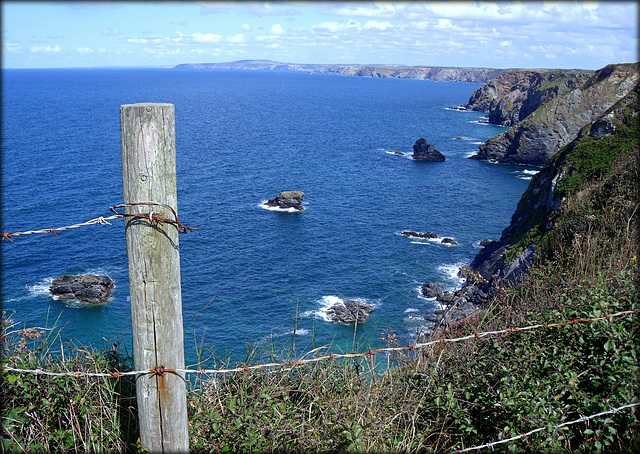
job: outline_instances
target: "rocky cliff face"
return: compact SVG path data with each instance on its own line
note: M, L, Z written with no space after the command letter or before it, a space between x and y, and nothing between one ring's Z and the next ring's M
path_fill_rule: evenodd
M553 229L561 205L571 188L578 191L579 187L570 185L570 179L576 177L581 168L593 169L596 163L606 169L609 165L607 159L611 161L626 151L614 152L607 156L600 152L590 157L587 152L579 158L575 156L580 146L584 147L588 140L596 144L598 139L614 134L622 124L637 131L636 125L639 113L638 96L640 89L640 81L635 86L630 92L593 121L582 128L575 139L562 148L532 179L527 189L523 194L513 215L509 226L503 230L500 240L483 248L471 264L471 269L482 276L487 282L507 276L510 264L519 257L541 237ZM603 134L603 124L605 124L607 133ZM592 174L588 177L597 177L597 173ZM595 162L585 162L588 158Z
M381 78L406 78L439 81L451 81L481 83L487 82L510 70L506 69L474 68L423 67L401 66L371 65L322 65L316 69L315 73L329 73L341 75Z
M438 323L447 318L451 322L469 315L470 306L482 305L496 288L517 281L521 273L525 272L535 258L537 244L554 229L562 214L565 199L576 194L591 181L612 171L615 161L629 155L638 155L640 120L640 83L638 80L630 92L578 131L576 138L561 148L533 178L520 200L508 227L504 229L498 241L487 240L481 243L483 247L471 264L460 269L460 275L467 279L465 286L452 294L437 299L447 307L443 316L438 317ZM424 284L422 291L425 296L430 296L431 284ZM456 300L463 310L454 309Z
M520 72L502 75L483 89L476 90L472 96L468 108L489 111L490 122L507 125L517 122L511 129L490 139L479 147L479 151L473 158L512 164L544 165L563 145L574 139L582 128L593 121L632 90L639 79L638 64L627 64L609 65L590 75L580 72Z
M471 110L489 112L489 123L509 127L513 126L531 114L543 104L582 85L593 75L593 71L527 70L506 72L474 91L465 107Z

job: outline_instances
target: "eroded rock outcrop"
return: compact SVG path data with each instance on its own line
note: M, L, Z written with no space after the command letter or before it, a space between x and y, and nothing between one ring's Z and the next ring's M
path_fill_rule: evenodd
M441 153L432 145L428 143L425 138L419 138L413 146L413 152L412 159L420 161L441 162L446 160L445 156Z
M490 112L490 121L495 123L510 124L517 119L520 119L511 129L490 139L479 147L479 152L471 158L510 164L526 164L542 166L565 144L576 138L581 129L595 120L631 91L640 78L637 63L609 65L597 71L585 80L585 75L581 73L569 73L558 75L555 79L541 76L536 79L535 74L522 78L522 88L514 89L517 95L500 95L499 86L485 90L486 99L475 99L474 104L479 107L488 105ZM504 107L512 98L518 101L519 107ZM533 84L527 91L524 86L533 78ZM496 96L491 102L487 100L494 91ZM502 78L509 79L505 73Z
M74 300L91 304L102 304L107 302L112 290L115 286L113 280L105 275L86 274L73 276L67 275L61 276L53 280L49 290L57 299L68 300Z
M292 209L300 211L304 209L302 205L302 200L304 196L304 193L300 191L284 191L277 196L265 202L265 206L275 207L283 209Z
M581 86L593 75L593 71L539 70L519 70L505 73L474 91L465 109L488 112L489 123L509 127L513 126L531 114L543 104Z
M337 322L345 324L359 323L364 323L368 318L374 307L357 300L347 299L346 300L342 300L334 304L327 309L327 314L331 320Z

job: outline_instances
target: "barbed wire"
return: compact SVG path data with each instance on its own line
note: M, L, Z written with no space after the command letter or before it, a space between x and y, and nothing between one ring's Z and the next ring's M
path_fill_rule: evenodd
M424 348L439 344L461 342L466 340L482 338L491 335L504 334L508 335L515 332L526 331L537 329L575 325L583 323L592 323L631 315L636 313L640 310L635 309L588 319L576 319L565 322L557 323L532 325L523 327L517 327L500 330L475 333L464 337L446 339L446 338L400 347L388 347L356 353L337 354L331 353L320 357L282 362L276 362L225 369L190 369L170 368L160 365L148 370L142 370L123 372L117 371L101 373L81 372L52 372L39 369L20 369L0 364L0 369L20 373L32 373L37 375L86 377L106 377L117 378L130 375L143 375L148 374L161 376L167 373L175 373L209 375L225 374L239 372L247 372L257 369L279 367L289 367L330 360L345 359L371 356L385 352L410 351L416 349Z
M547 429L547 427L540 427L542 428L537 428L525 433L506 439L488 443L481 445L459 450L452 451L450 454L467 452L492 447L496 445L511 442L529 436L533 434ZM597 417L618 412L619 411L640 405L640 403L632 403L611 410L605 411L589 416L584 416L576 420L570 421L552 426L554 431L560 428L578 423L587 421Z
M73 229L85 226L98 224L107 225L113 225L107 221L123 217L122 215L113 215L108 217L101 217L90 220L85 222L63 227L24 231L9 233L6 230L1 236L3 241L6 239L13 243L11 237L41 233L52 233L57 237L57 232L66 230Z
M57 232L73 229L86 226L99 224L104 225L112 225L109 221L119 218L132 217L149 220L150 223L155 224L160 222L174 224L177 226L179 233L186 233L198 229L183 225L179 220L176 212L171 206L156 202L137 202L118 205L108 208L116 214L106 217L100 216L100 217L84 222L56 228L48 228L36 230L21 231L12 233L5 232L0 235L3 241L6 239L13 243L12 237L41 233L53 233L57 239ZM148 213L124 213L117 211L117 208L123 208L135 206L141 206L161 206L166 208L171 211L174 217L173 219L160 216L152 211Z

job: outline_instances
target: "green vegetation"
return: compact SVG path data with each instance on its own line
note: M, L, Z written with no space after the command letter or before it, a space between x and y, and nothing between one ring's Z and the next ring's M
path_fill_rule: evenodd
M601 138L585 137L573 148L567 158L568 174L562 181L559 188L560 195L564 196L575 193L580 190L591 181L605 177L610 173L615 160L630 153L638 147L638 131L640 131L640 123L637 116L632 117L627 113L628 118L626 122L617 124L615 133Z
M547 224L559 215L551 211L546 204L550 194L539 190L540 179L554 173L564 172L564 177L559 180L557 192L553 197L558 200L568 197L581 199L580 192L601 182L622 171L619 166L628 164L627 157L640 149L640 119L637 113L640 109L637 97L623 111L620 120L614 120L615 132L612 134L597 138L587 135L590 124L583 128L582 136L561 148L540 173L536 175L518 203L517 211L525 214L515 224L512 229L515 233L510 240L510 245L507 252L506 261L512 261L526 248L533 243L539 244L547 234ZM609 195L603 194L600 199L606 199ZM628 194L634 194L631 189ZM551 235L558 234L551 231Z
M137 449L138 432L135 396L135 386L131 378L125 377L119 379L88 377L54 377L5 371L0 382L0 395L2 430L1 438L2 452L130 452ZM81 348L62 340L62 329L27 328L20 329L4 311L2 317L2 364L21 369L40 369L53 372L73 371L94 373L118 370L122 372L130 370L131 362L120 351L117 344L108 349L98 351L88 348Z
M475 338L457 343L440 343L431 348L384 356L328 361L268 370L261 369L196 380L188 393L190 446L194 452L447 452L510 438L541 427L538 432L493 447L499 452L638 452L640 446L638 407L560 427L559 425L638 401L640 327L637 315ZM445 335L450 338L512 327L594 318L623 311L638 310L638 189L640 181L637 135L618 127L616 135L575 144L576 155L565 154L575 177L563 186L567 197L555 221L555 229L539 236L538 259L520 286L502 289L482 312L453 326ZM0 383L2 443L7 452L140 452L133 382L127 378L53 377L4 371ZM101 351L78 348L62 341L60 330L18 329L5 317L3 321L2 363L17 368L80 371L130 370L131 360L114 346ZM266 357L287 360L300 357L293 344L281 348L267 347ZM396 335L387 329L380 338L390 346L398 346ZM248 364L264 359L253 348L249 350ZM329 347L307 352L305 358L326 354ZM352 350L367 351L367 344L355 344Z

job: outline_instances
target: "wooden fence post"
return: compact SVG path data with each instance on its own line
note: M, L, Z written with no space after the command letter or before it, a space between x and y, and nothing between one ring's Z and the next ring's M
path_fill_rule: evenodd
M125 227L128 261L135 370L148 370L163 366L170 369L184 369L184 348L180 264L178 232L175 224L157 222L137 217L125 217ZM175 139L175 110L173 104L159 103L139 103L120 106L123 189L124 203L155 202L168 205L177 212L176 156ZM165 372L164 374L138 375L136 379L136 392L142 447L152 452L189 452L185 373ZM173 218L172 213L164 207L153 205L125 206L125 214L154 213L166 218Z

